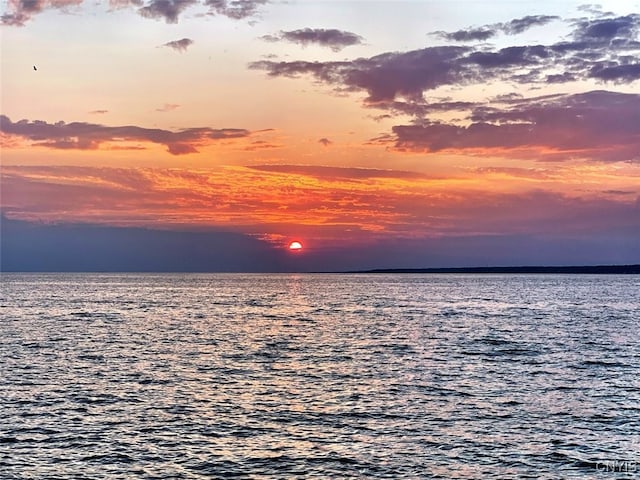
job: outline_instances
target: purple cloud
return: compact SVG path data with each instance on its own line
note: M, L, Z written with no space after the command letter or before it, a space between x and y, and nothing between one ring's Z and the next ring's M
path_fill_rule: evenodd
M249 137L250 131L242 129L212 129L207 127L183 129L175 132L161 129L151 129L135 126L122 126L112 127L82 122L64 123L65 122L49 123L38 120L34 121L22 120L14 123L6 116L0 115L0 133L19 137L32 141L34 145L58 149L70 149L91 150L98 149L100 145L107 142L130 141L148 142L165 145L168 152L174 155L179 155L198 152L196 147L210 144L221 140Z
M22 26L35 15L41 12L46 8L50 8L63 10L69 7L81 4L85 0L13 0L8 3L11 9L8 13L3 14L0 18L3 25L12 26Z
M606 66L597 65L592 70L590 76L597 79L607 81L612 81L618 83L628 83L640 79L640 63L633 63L633 64Z
M473 28L464 29L452 32L442 32L444 31L433 32L432 35L435 35L445 40L460 42L484 41L495 36L500 32L510 35L520 34L532 27L543 25L560 18L556 16L538 15L533 15L516 19L503 23L499 23Z
M469 119L472 123L464 126L452 123L432 122L410 125L400 125L393 127L395 147L401 150L432 152L447 150L469 151L481 149L495 149L494 154L514 156L513 150L518 150L523 156L532 151L537 159L556 160L584 157L602 161L632 161L640 159L640 95L600 91L593 91L582 94L558 95L523 100L504 107L476 108Z
M177 23L180 15L183 11L198 2L196 0L152 0L146 5L139 9L139 13L144 17L156 19L163 19L168 23Z
M452 32L434 32L433 35L436 35L444 40L460 42L481 41L487 40L497 34L497 29L490 27L481 27L479 28L472 28L465 30L460 30Z
M489 46L447 46L431 47L405 52L388 52L368 58L359 58L348 61L329 61L325 62L264 60L251 63L248 68L266 71L269 76L295 77L309 75L319 82L335 87L337 91L366 92L365 105L393 112L413 115L420 118L436 109L432 106L441 102L427 97L428 92L444 86L461 86L482 84L493 81L511 82L530 86L571 82L590 79L620 83L629 83L638 79L640 75L637 59L640 52L640 43L636 38L640 29L640 15L600 17L594 20L574 22L573 39L546 45L521 45L496 49ZM501 29L517 32L535 25L543 24L557 18L549 16L528 16L499 25Z
M618 17L602 17L595 19L582 19L575 22L575 26L574 37L579 40L596 41L610 41L616 38L628 38L637 36L640 25L640 14L630 14L630 15Z
M162 47L166 47L171 48L181 53L186 51L188 47L194 43L193 39L185 38L181 38L183 39L168 42L162 45Z
M164 20L168 23L177 23L184 11L195 5L200 4L208 8L211 13L226 16L233 19L242 19L254 16L260 7L270 2L272 0L150 0L146 4L141 0L108 0L111 8L136 8L139 14L147 18ZM34 16L47 9L64 9L70 6L82 4L85 0L9 0L9 10L0 17L2 25L11 26L22 26Z
M423 91L433 89L442 85L460 83L464 81L464 68L459 61L472 50L466 47L444 46L442 47L433 47L402 53L386 53L370 58L362 58L351 61L325 62L307 62L303 61L281 62L266 60L251 63L249 68L267 71L270 76L294 77L307 74L311 75L321 82L341 86L353 91L364 90L369 94L368 102L390 101L399 96L415 98L421 96Z
M560 18L556 16L540 15L533 15L531 16L527 16L504 23L498 24L500 29L505 33L512 35L521 33L535 26L541 26Z
M335 29L316 29L307 28L303 29L290 31L281 31L275 35L268 35L261 37L263 40L272 42L283 41L287 41L305 46L311 44L316 44L330 48L334 51L338 51L348 46L359 44L363 41L362 37L350 32L342 31Z
M204 4L209 7L210 11L213 13L226 16L235 19L243 19L254 16L257 12L260 6L264 5L270 2L272 0L205 0Z

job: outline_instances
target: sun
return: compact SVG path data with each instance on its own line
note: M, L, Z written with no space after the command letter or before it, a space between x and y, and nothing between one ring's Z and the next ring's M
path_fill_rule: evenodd
M288 247L290 251L301 251L303 247L302 244L298 241L292 241L289 245Z

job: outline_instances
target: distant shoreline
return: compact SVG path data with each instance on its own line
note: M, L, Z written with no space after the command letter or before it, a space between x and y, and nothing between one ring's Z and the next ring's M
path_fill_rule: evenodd
M528 266L506 267L457 267L435 268L404 268L378 269L354 271L343 272L346 273L438 273L485 274L635 274L640 274L640 264L634 265L609 265L587 266Z

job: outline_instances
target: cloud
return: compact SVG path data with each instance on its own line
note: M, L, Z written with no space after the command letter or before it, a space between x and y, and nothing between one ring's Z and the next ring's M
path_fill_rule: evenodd
M272 0L205 0L204 4L209 7L210 11L213 13L226 16L235 19L243 19L254 16L257 14L259 7L270 2Z
M271 77L291 77L310 76L319 83L328 85L340 92L365 92L364 107L384 110L387 118L397 116L413 116L411 124L395 125L392 135L382 135L370 142L390 146L399 150L421 152L455 151L478 154L482 151L502 155L508 150L512 156L529 158L533 155L546 160L577 158L605 161L638 160L640 149L638 138L640 125L638 96L607 91L593 91L578 95L562 95L551 98L536 97L528 99L492 99L492 103L455 101L434 96L441 87L457 88L497 82L526 86L530 90L544 86L592 80L617 84L629 84L640 79L640 43L637 38L640 31L640 14L617 16L609 14L599 14L594 18L569 21L573 30L567 39L554 43L510 46L499 48L483 45L469 46L447 45L402 52L389 52L366 58L338 61L285 61L265 60L252 63L248 67L264 71ZM492 26L497 31L514 34L558 18L540 15L524 17ZM477 31L466 31L472 36Z
M570 195L541 189L552 187L554 182L544 178L528 181L517 193L495 191L495 180L485 184L470 183L466 189L457 179L434 179L412 172L400 172L374 169L284 165L218 168L206 170L49 166L10 166L3 166L0 189L2 210L8 218L50 223L65 222L84 222L125 226L153 226L162 224L166 229L200 231L214 227L247 233L264 238L291 235L312 241L319 250L347 245L346 256L352 255L374 241L384 241L387 245L407 241L416 242L406 256L414 265L420 253L432 246L438 251L464 238L469 240L448 251L459 260L472 251L481 262L489 244L502 253L509 246L515 261L524 258L528 250L537 251L536 242L496 242L494 237L516 236L564 238L568 251L578 242L601 237L599 244L626 257L638 258L637 242L640 226L637 221L640 206L635 195L613 195L600 192L575 191ZM567 183L580 186L585 180L599 190L607 188L593 179L569 175L565 182L557 178L555 185L566 191ZM633 191L638 177L627 178L619 175L615 190ZM376 261L385 250L371 257ZM614 237L622 242L611 246ZM327 263L318 262L320 267L327 268ZM590 250L598 258L599 250ZM205 241L202 249L210 250Z
M276 149L284 147L280 144L277 144L262 140L256 140L247 145L242 148L243 151L258 151Z
M488 27L481 27L479 28L472 28L465 30L460 30L452 32L434 32L433 34L438 36L443 39L451 41L463 42L472 41L483 41L495 36L497 32L496 29Z
M532 15L509 21L509 22L498 24L499 28L505 33L510 35L519 34L535 26L541 26L559 18L558 16L538 15Z
M187 8L197 3L197 0L153 0L138 10L141 15L148 18L159 19L164 19L168 23L177 23L180 15Z
M177 131L172 131L160 129L151 129L135 126L119 126L113 127L83 122L64 123L66 122L49 123L38 120L34 121L22 120L14 123L6 116L0 115L0 132L6 135L19 137L31 141L33 145L57 149L70 149L91 150L98 149L104 142L137 141L148 142L165 145L168 152L174 155L179 155L198 152L196 147L210 144L220 140L231 139L246 137L250 135L249 130L230 128L220 129L214 129L206 127L184 129Z
M629 83L634 81L640 79L640 63L634 63L632 64L609 66L598 65L593 68L590 74L591 77L596 79L618 83Z
M577 40L600 41L610 41L617 38L628 38L636 36L640 27L640 14L629 14L631 15L616 17L602 17L594 19L581 19L574 22L575 27L574 36Z
M178 104L164 104L163 107L155 109L157 110L155 111L162 112L167 112L175 110L179 108L181 106Z
M234 19L243 19L255 16L260 6L267 4L272 0L150 0L146 4L141 0L109 0L109 4L112 9L136 8L140 15L147 18L164 20L168 23L177 23L181 15L192 6L199 5L206 7L211 14L222 15ZM56 9L63 10L71 6L83 4L86 0L8 0L9 10L0 17L2 25L15 26L22 26L34 16L47 9Z
M358 180L376 178L401 179L422 179L427 178L424 174L407 171L352 167L341 167L310 165L291 165L273 164L271 165L253 165L247 168L261 171L308 176L320 179L328 180L343 179Z
M104 109L97 109L99 110L94 110L87 112L90 114L105 114L109 112L108 110Z
M385 107L391 102L402 98L418 106L424 103L425 93L443 86L463 86L496 81L511 82L531 86L591 79L631 82L638 78L637 56L640 52L640 43L636 39L640 25L640 15L633 14L622 17L611 17L574 22L573 39L546 45L541 44L512 46L496 49L485 46L439 46L404 52L388 52L368 58L359 58L349 61L320 62L263 60L251 63L249 68L267 71L270 76L296 77L308 74L320 82L333 86L340 91L364 91L368 93L366 101L369 106L381 105ZM546 22L555 17L531 16L511 21L500 27L515 31Z
M318 144L319 143L326 147L331 145L333 142L330 140L326 138L322 138L318 140Z
M556 16L540 15L531 15L509 21L510 22L492 24L479 27L465 29L452 32L438 31L431 34L446 40L460 42L484 41L495 36L500 32L510 35L520 34L532 27L543 25L560 18Z
M481 175L490 175L494 174L507 176L510 177L530 179L541 180L549 180L555 177L554 175L545 169L536 169L516 167L477 167L474 171Z
M513 157L516 151L521 155L550 160L576 158L589 158L602 161L640 160L640 95L601 91L592 91L583 94L559 95L521 100L503 107L496 106L474 109L468 125L440 122L427 122L411 125L398 125L393 128L395 147L401 150L429 152L448 151L468 151L493 149L492 154Z
M287 41L305 46L311 44L316 44L330 48L334 51L339 51L345 47L359 44L363 41L362 37L350 32L333 29L319 29L306 28L304 29L289 31L281 31L275 35L268 35L261 37L263 40L272 42L283 41Z
M65 10L69 7L82 4L84 0L8 0L9 12L3 14L0 18L3 25L12 26L22 26L35 15L48 8L61 10Z
M181 38L183 39L168 42L162 45L162 47L166 47L171 48L181 53L186 51L188 47L194 43L193 39L185 38Z
M393 100L398 96L413 97L421 96L423 91L436 88L441 85L458 83L463 80L463 69L458 62L471 50L466 47L444 46L442 47L433 47L402 53L391 52L368 58L361 58L351 61L321 62L293 61L292 62L263 60L250 64L250 68L264 70L271 76L294 77L307 74L324 83L336 85L353 91L364 90L369 94L368 102L388 101Z

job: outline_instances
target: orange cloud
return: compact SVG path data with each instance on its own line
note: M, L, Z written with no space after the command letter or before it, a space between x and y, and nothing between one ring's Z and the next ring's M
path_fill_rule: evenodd
M3 213L12 218L61 222L92 222L112 225L218 227L278 240L287 234L329 245L333 242L372 241L378 238L422 238L447 235L493 235L562 232L610 231L637 228L640 204L637 195L640 176L601 191L565 193L546 191L536 185L516 193L491 191L478 184L443 179L436 181L419 176L381 176L374 169L368 177L356 169L347 169L339 175L329 169L322 177L316 172L282 171L241 167L228 167L206 170L75 167L9 167L3 167L2 196ZM549 180L542 178L540 186Z

